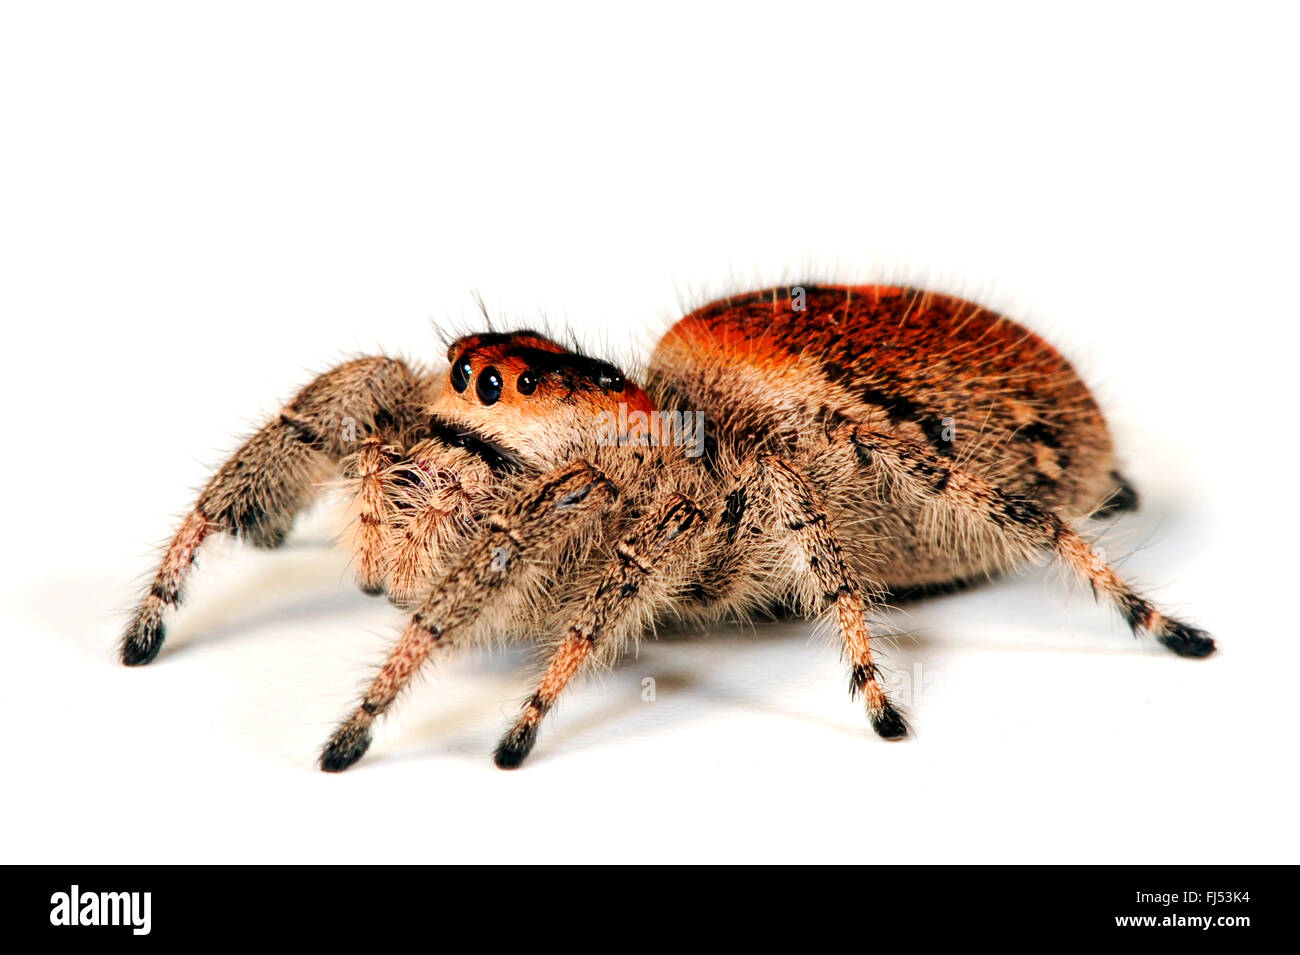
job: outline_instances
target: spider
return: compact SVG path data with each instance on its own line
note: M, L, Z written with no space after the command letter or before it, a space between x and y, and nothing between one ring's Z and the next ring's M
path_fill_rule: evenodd
M612 663L627 646L671 618L702 626L759 613L829 614L837 624L852 695L861 697L875 734L892 741L908 734L907 723L887 695L869 637L867 612L892 596L961 587L1049 554L1118 609L1135 634L1146 632L1178 655L1204 658L1216 648L1210 636L1166 615L1122 580L1076 529L1084 520L1135 508L1138 496L1118 471L1105 420L1070 364L1038 336L1003 316L956 297L906 287L804 285L732 295L680 318L657 344L639 386L616 367L530 331L468 335L451 343L445 368L430 371L382 355L349 361L316 378L216 471L172 540L120 646L124 664L145 665L163 646L165 612L179 605L185 580L205 539L216 531L274 548L325 483L342 475L350 492L349 535L360 587L384 594L410 615L386 662L320 753L321 769L344 770L366 753L375 723L430 658L494 640L534 640L550 654L543 673L494 753L497 767L518 768L534 747L540 725L575 675L592 665Z

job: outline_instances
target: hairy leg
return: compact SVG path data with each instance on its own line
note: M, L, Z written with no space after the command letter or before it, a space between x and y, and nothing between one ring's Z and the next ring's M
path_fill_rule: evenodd
M1139 504L1139 495L1130 482L1120 472L1114 471L1110 474L1115 483L1115 488L1111 493L1093 512L1090 516L1094 518L1101 519L1112 517L1137 509Z
M403 451L401 445L389 443L385 434L375 434L362 441L356 454L347 459L344 476L354 483L350 504L349 524L353 534L352 547L358 584L366 594L378 595L384 592L387 563L385 551L386 542L395 510L393 499L385 485L385 474L392 465L400 459Z
M389 599L401 608L411 606L425 594L433 575L449 553L463 545L476 523L477 511L488 502L482 491L472 494L467 488L491 488L495 482L491 470L474 460L449 460L447 444L435 439L418 445L409 451L407 459L393 466L384 476L390 506L389 529L383 558Z
M875 732L884 739L898 739L907 735L906 723L881 686L880 671L873 658L866 616L869 594L876 597L878 588L866 589L848 562L825 510L824 502L810 481L789 460L771 455L759 458L754 474L758 490L772 510L774 533L785 533L802 557L806 581L813 586L799 600L808 609L833 603L843 643L843 654L850 668L850 694L864 697L868 717Z
M969 528L974 534L994 535L1008 556L1024 558L1046 550L1089 583L1096 595L1106 598L1119 610L1135 634L1143 631L1153 634L1159 642L1181 656L1204 657L1215 651L1213 638L1160 612L1150 601L1128 586L1086 541L1052 510L1021 496L1002 491L979 476L954 466L925 448L895 436L847 425L834 440L850 442L863 466L881 469L885 478L901 492L924 504L944 509L960 528Z
M380 672L372 682L354 713L340 725L322 752L320 764L325 771L341 771L360 759L370 744L373 721L389 707L435 650L449 648L474 629L508 624L516 608L564 548L585 530L618 493L609 479L586 462L578 462L526 482L499 510L485 518L481 529L423 599Z
M138 606L121 644L122 660L128 665L146 664L156 656L164 642L164 612L180 603L183 586L203 540L214 531L223 531L261 547L274 547L282 542L298 513L314 498L318 484L328 477L343 457L356 451L358 442L381 430L402 431L418 426L425 401L423 380L402 362L379 356L351 361L323 374L301 391L279 415L253 435L220 468L201 493L193 511L186 518L167 549L148 592Z
M663 605L664 568L679 562L682 550L692 540L692 531L704 523L703 513L689 498L673 493L637 523L615 546L615 558L605 570L552 657L534 694L529 698L516 722L501 740L494 757L497 766L504 769L518 768L534 747L541 721L573 678L597 650L599 644L643 623L653 607Z

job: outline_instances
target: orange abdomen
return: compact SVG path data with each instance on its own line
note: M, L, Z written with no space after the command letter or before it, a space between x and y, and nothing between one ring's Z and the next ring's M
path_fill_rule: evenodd
M1089 392L1067 361L1040 337L1003 316L955 297L895 286L804 286L771 289L718 300L680 319L662 340L651 359L647 384L653 400L665 406L704 411L716 440L742 456L750 449L784 452L844 420L895 433L986 477L1008 491L1030 496L1074 518L1092 511L1114 488L1112 446L1103 417ZM825 488L830 497L862 493L851 486Z

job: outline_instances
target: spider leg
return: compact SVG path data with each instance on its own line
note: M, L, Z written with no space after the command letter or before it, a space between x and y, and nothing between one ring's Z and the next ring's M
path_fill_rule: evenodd
M872 654L866 616L868 595L879 588L865 588L844 556L844 551L827 514L823 500L813 485L790 461L776 455L766 455L758 458L755 477L773 514L773 523L780 533L786 533L802 559L806 577L816 590L801 600L805 605L834 604L845 658L850 668L850 694L863 696L871 726L884 739L900 739L907 735L907 725L899 711L889 700L881 684L881 674Z
M881 468L894 486L918 501L945 508L956 521L993 533L1010 556L1024 558L1042 550L1054 555L1092 587L1094 594L1108 599L1120 612L1135 634L1143 631L1153 634L1159 642L1181 656L1205 657L1216 649L1212 636L1164 614L1122 580L1083 537L1051 510L1025 497L1004 491L979 476L952 465L926 448L896 436L849 425L836 439L849 438L863 466Z
M609 636L641 621L638 614L656 605L654 586L662 580L659 570L679 561L681 551L693 537L692 532L704 523L704 516L696 504L684 495L673 493L650 510L615 546L615 557L603 573L595 590L588 596L547 667L534 694L529 699L511 729L504 735L495 752L494 762L501 769L518 768L533 749L541 722L567 685Z
M562 548L590 527L595 517L618 495L615 486L602 472L580 460L527 482L494 513L483 519L482 528L425 596L354 713L339 726L322 752L320 763L323 770L336 773L355 763L370 745L372 724L393 702L435 650L450 648L473 628L504 624L544 570L546 553Z
M349 458L345 466L345 476L353 481L351 525L353 533L352 547L358 584L366 594L377 595L384 593L387 567L385 548L388 531L395 509L392 497L385 485L385 475L391 466L402 457L402 446L389 443L385 434L377 433L362 441L356 454Z
M404 363L383 356L350 361L323 374L301 391L275 418L250 437L211 478L168 547L146 595L138 605L121 644L122 660L128 665L142 665L154 659L164 642L164 612L180 604L183 586L205 537L221 530L263 548L281 544L298 513L315 497L318 484L330 475L341 459L357 450L357 441L379 430L406 430L418 422L425 400L425 382Z
M385 476L389 510L387 539L384 561L389 599L398 607L410 607L423 596L436 568L449 552L463 540L467 530L474 525L476 499L466 490L466 481L483 487L490 482L490 473L475 473L470 462L455 470L438 467L436 455L445 451L445 445L423 443L408 451L408 459L393 466Z
M1107 499L1092 513L1091 517L1101 519L1116 516L1137 509L1139 504L1139 495L1130 482L1120 472L1114 471L1110 475L1117 485Z

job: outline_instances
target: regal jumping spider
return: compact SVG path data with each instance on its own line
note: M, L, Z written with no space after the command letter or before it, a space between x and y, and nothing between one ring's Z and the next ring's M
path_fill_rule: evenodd
M205 537L220 530L262 547L276 547L324 482L341 473L350 485L352 549L360 585L412 611L409 622L361 701L323 749L321 768L341 771L365 754L373 725L431 656L498 638L548 643L550 663L494 755L502 768L518 767L533 747L541 722L575 674L591 663L609 662L658 622L675 617L702 626L779 607L809 616L834 608L853 695L861 694L873 729L884 739L901 739L908 728L884 691L868 638L867 611L890 594L955 586L1017 567L1041 553L1053 555L1118 608L1134 632L1147 632L1180 656L1203 657L1215 650L1212 637L1164 615L1105 564L1075 527L1085 519L1134 508L1137 496L1117 470L1108 429L1090 393L1066 361L1040 338L1007 318L957 298L906 288L801 286L736 295L707 305L678 321L657 345L640 388L613 366L528 331L471 335L451 343L447 367L432 373L384 356L352 360L315 379L218 470L179 529L125 635L121 655L128 666L148 663L162 648L164 611L179 604L183 582ZM704 412L704 447L692 450L672 438L657 412Z

